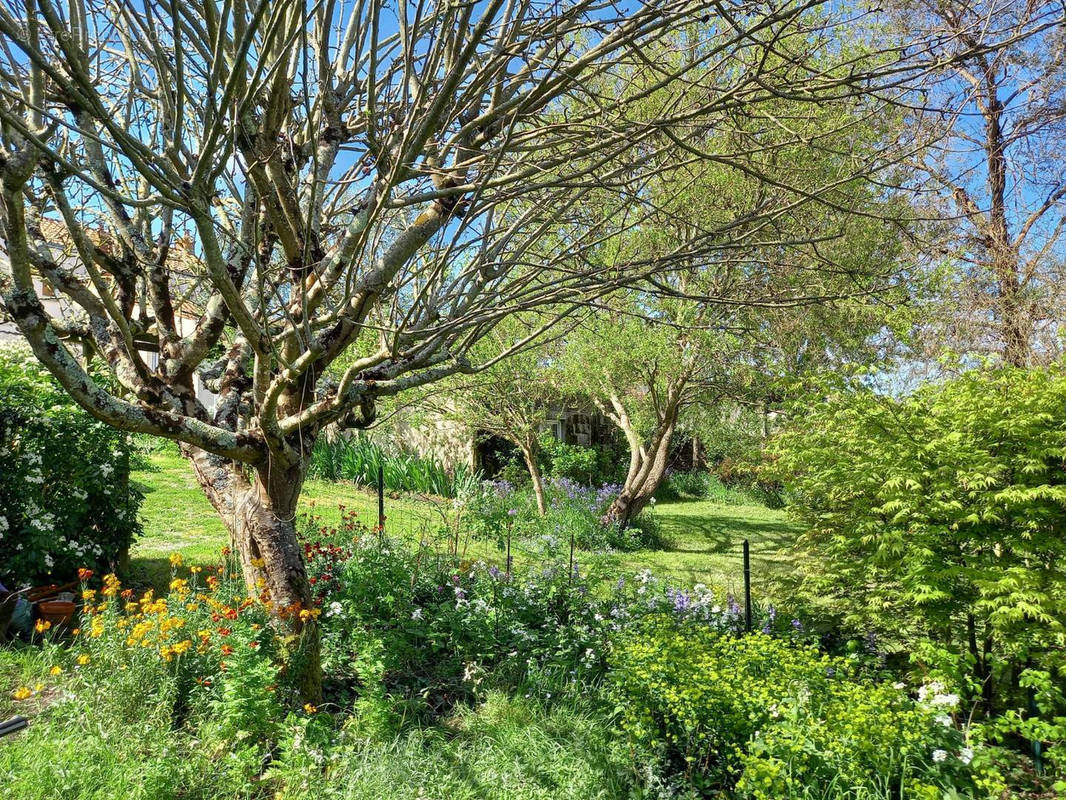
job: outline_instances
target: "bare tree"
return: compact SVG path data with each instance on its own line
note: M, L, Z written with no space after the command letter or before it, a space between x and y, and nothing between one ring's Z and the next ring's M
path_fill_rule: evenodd
M936 344L971 350L999 352L1006 363L1024 366L1034 359L1053 357L1058 351L1063 316L1061 284L1064 253L1062 236L1066 223L1066 45L1062 2L1002 0L903 0L896 5L897 31L940 56L943 68L930 72L915 86L912 134L929 144L914 161L928 180L925 185L935 217L946 223L930 243L935 258L954 265L941 289L946 302Z
M644 203L629 208L649 176L682 167L661 158L678 137L759 117L754 109L779 98L824 102L869 91L875 81L865 59L833 44L839 20L816 0L772 0L768 3L665 0L624 11L609 0L487 0L483 3L364 0L224 0L217 2L5 0L0 7L0 220L10 271L2 302L38 357L82 406L114 427L176 439L229 530L249 585L264 581L279 618L306 642L300 691L312 700L320 693L316 627L293 521L313 442L325 425L367 426L380 399L480 366L467 357L470 348L512 312L550 305L561 315L669 262L720 247L737 225L788 214L823 188L809 184L787 204L755 202L672 247L603 265L582 256L649 215ZM716 162L774 182L777 168L749 139L713 153ZM95 383L72 346L77 341L109 368L111 382ZM41 303L44 290L61 295L77 313L53 318ZM893 84L905 68L890 56L874 62L885 84ZM594 192L616 204L591 218L580 211ZM219 396L212 411L196 396L197 379L211 382ZM160 353L157 365L142 352L146 344ZM655 94L654 113L636 102Z

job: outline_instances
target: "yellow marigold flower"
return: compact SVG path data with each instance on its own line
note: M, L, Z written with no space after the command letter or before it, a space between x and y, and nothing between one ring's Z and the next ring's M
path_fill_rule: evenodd
M27 699L32 696L33 692L29 687L20 687L12 693L13 700L20 701Z
M76 636L80 634L82 629L78 628L74 628L72 631L72 635Z
M194 566L190 567L190 572L194 574L198 574L202 571L202 567L200 566Z
M82 591L82 599L87 602L94 602L96 594L95 590L87 589Z
M170 590L178 594L185 594L189 592L187 580L179 578L174 578L170 584Z
M304 711L308 714L313 714L317 712L317 707L309 702L304 705Z
M39 683L34 686L34 693L38 693L44 690L45 687L43 683Z
M196 611L200 606L196 603L189 602L191 603L186 604L185 609L189 611Z
M256 568L263 568L265 565L265 560L262 558L252 558L251 561L251 565Z
M35 624L35 630L39 633L43 633L51 628L51 622L47 620L43 620L39 619Z
M50 668L49 674L55 676L62 674L63 670L60 666L57 665Z
M177 568L183 566L183 557L181 553L173 553L169 559L170 563L173 568Z
M189 650L192 646L192 641L188 639L185 639L173 645L172 649L175 654L183 654Z
M82 666L89 664L92 658L87 654L80 654L77 659L77 663Z

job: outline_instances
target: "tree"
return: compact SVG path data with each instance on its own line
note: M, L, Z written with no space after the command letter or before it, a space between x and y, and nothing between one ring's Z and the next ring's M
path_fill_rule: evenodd
M901 202L884 196L855 165L891 161L895 154L881 150L882 142L899 118L860 99L820 108L781 98L726 132L708 131L684 141L669 137L663 159L686 162L683 169L660 173L644 185L641 200L652 207L640 226L624 231L593 255L609 267L617 260L655 259L659 253L690 249L686 245L717 230L718 248L706 257L674 258L674 269L651 277L637 288L604 302L598 317L567 338L564 373L621 431L631 453L627 476L604 521L625 525L650 501L664 476L675 434L693 408L732 402L765 405L775 382L873 351L873 334L902 327L894 317L907 315L895 308L907 295L906 277L898 265L899 239L895 221L903 218ZM733 165L721 165L714 154L730 144L749 148L757 162L775 170L773 184ZM815 201L805 203L809 186L824 187ZM788 133L766 128L766 119L776 120ZM775 208L782 212L764 217L759 208Z
M647 216L647 203L628 209L648 177L680 168L663 162L664 136L731 127L782 95L813 104L861 94L909 69L888 55L873 66L834 46L835 18L819 10L824 0L777 0L765 5L668 0L626 12L602 0L489 0L485 3L267 0L249 2L98 4L83 0L7 0L0 8L0 187L2 234L12 273L2 291L3 305L41 361L79 404L113 427L177 439L230 533L249 585L264 581L281 623L303 639L301 692L312 701L320 692L317 634L305 570L292 521L314 441L325 425L366 426L379 399L477 367L466 353L508 314L549 304L564 314L668 263L714 248L734 217L653 257L582 266L581 255ZM698 46L660 64L646 58L673 30L699 21ZM776 169L737 140L714 155L772 183ZM95 382L71 347L80 342L110 371L111 384ZM46 313L36 277L78 312L57 320ZM657 94L655 113L630 111L639 94L626 88L639 64L645 94ZM584 202L606 186L617 192L597 218L590 226ZM196 375L217 381L218 402L210 411L195 394ZM780 216L784 209L755 203L743 222ZM152 367L139 344L160 352ZM689 78L699 74L701 91L691 96ZM802 197L818 196L823 187L809 185Z
M935 262L948 261L940 323L932 333L955 348L999 353L1006 363L1020 366L1054 357L1059 350L1061 311L1062 234L1066 224L1066 58L1062 38L1062 4L1044 1L1019 3L1008 0L899 1L893 5L897 33L940 58L943 66L928 73L915 87L910 133L923 145L913 162L926 177L925 183L910 184L929 200L919 206L937 222L924 246Z
M552 347L541 340L536 346L528 346L528 336L542 327L519 315L502 323L475 348L492 353L507 352L520 343L527 343L524 349L486 367L475 376L462 379L444 393L444 402L436 402L432 396L423 404L435 408L437 412L472 429L499 437L517 447L530 476L539 514L543 516L547 512L543 478L538 460L541 436L551 409L562 398L552 371Z

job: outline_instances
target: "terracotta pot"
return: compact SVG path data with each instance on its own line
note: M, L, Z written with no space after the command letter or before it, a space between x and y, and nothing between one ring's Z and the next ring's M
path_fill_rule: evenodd
M38 616L54 625L63 625L69 623L75 611L75 604L71 602L51 600L49 601L41 601L37 604Z

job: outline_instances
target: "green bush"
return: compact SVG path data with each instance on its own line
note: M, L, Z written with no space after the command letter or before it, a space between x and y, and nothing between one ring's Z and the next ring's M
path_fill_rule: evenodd
M487 539L502 544L507 536L544 546L552 556L568 551L571 539L577 549L589 551L619 550L630 551L664 546L661 531L656 519L649 513L642 514L624 528L614 524L603 524L602 517L620 489L620 485L587 486L567 478L554 478L544 484L547 514L540 516L531 488L519 488L507 481L486 482L479 491L465 498L465 521L476 538Z
M787 482L795 496L790 507L809 526L802 545L813 556L803 589L856 633L875 631L884 647L909 656L921 670L937 672L959 687L979 718L1028 719L1029 686L1033 687L1048 759L1063 764L1066 710L1062 693L1041 689L1066 683L1066 538L1062 533L1066 523L1066 377L1061 366L1038 369L977 369L897 400L857 386L822 393L822 400L804 405L802 418L772 443L773 475Z
M739 638L664 616L648 618L619 637L610 660L611 689L622 728L639 752L684 776L689 786L706 796L730 790L762 800L798 796L829 798L939 796L954 788L972 797L976 791L992 797L998 782L979 771L981 762L953 724L937 720L938 706L915 703L898 689L859 678L850 663L760 633Z
M624 464L628 462L628 458L617 452L615 448L603 445L592 447L562 442L546 431L540 435L538 457L542 473L548 479L565 480L588 486L596 486L620 481L624 476Z
M130 438L98 421L77 406L23 345L0 346L0 581L10 586L62 581L73 577L79 567L114 569L140 530L137 515L142 497L129 482Z

